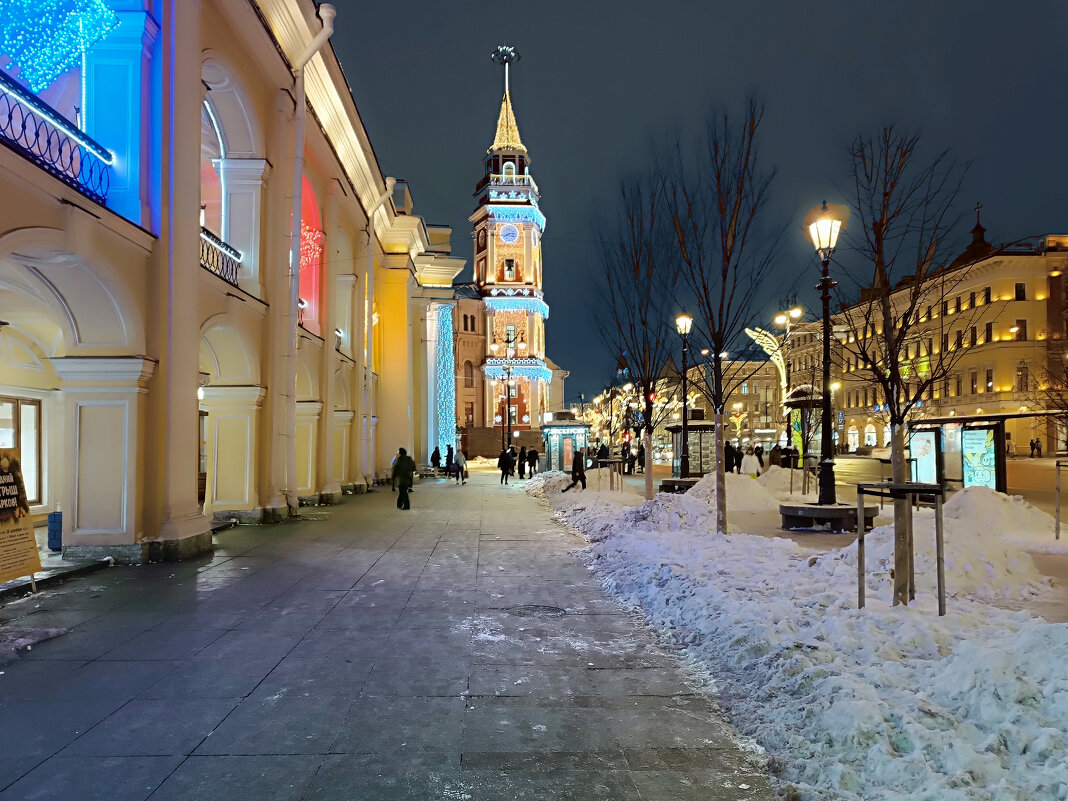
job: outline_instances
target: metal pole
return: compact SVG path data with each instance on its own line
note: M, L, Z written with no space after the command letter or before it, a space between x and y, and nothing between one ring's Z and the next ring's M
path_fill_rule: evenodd
M680 459L680 478L688 478L690 473L688 439L688 426L687 422L688 412L687 392L688 352L688 335L682 334L682 390L683 396L682 439L682 447Z
M830 362L831 357L830 340L831 333L830 310L830 291L833 284L829 276L829 265L830 261L829 257L822 260L822 271L820 284L823 319L822 323L823 345L823 371L821 435L821 467L819 477L819 505L835 505L836 499L832 427L833 423L830 392L831 381Z
M939 616L944 616L946 612L945 578L944 563L944 547L942 501L942 495L938 493L935 497L935 522L936 544L937 577L938 587L938 604Z
M915 582L914 535L913 516L911 504L906 500L907 515L906 520L908 547L908 594L910 602L915 600Z
M864 490L858 485L857 500L857 516L858 526L857 533L858 585L858 608L864 608L865 604L865 536L864 513Z

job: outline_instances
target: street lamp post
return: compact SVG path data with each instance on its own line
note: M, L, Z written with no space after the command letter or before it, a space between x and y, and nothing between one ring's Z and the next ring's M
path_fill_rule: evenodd
M831 290L835 283L830 279L829 272L830 257L834 250L840 233L845 229L850 210L839 204L828 204L825 200L822 205L811 210L805 217L804 225L821 261L821 280L817 287L821 290L822 312L822 343L823 347L821 441L821 463L819 475L819 505L832 505L836 504L831 401L831 354L830 347L831 333L830 304Z
M689 465L688 430L688 402L687 398L688 388L687 384L688 364L688 336L692 326L693 318L686 314L680 314L676 319L676 328L682 339L682 394L683 398L681 435L682 439L682 445L680 457L680 478L689 478Z
M790 362L788 356L788 347L792 331L792 328L804 313L802 308L796 306L774 316L773 321L777 327L785 329L783 340L783 358L785 370L785 378L787 386L787 393L790 389Z

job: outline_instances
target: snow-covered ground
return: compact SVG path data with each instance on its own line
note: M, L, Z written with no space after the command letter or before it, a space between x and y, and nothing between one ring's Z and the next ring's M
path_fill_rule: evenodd
M569 481L563 473L537 475L524 489L547 499L564 522L590 540L587 556L607 587L626 604L640 607L652 623L686 646L686 653L706 675L738 729L763 745L782 788L793 787L798 798L897 801L1063 801L1068 795L1068 624L1049 624L1024 612L1009 612L995 605L1042 595L1049 589L1023 548L1052 542L1052 519L1019 499L975 488L959 492L945 506L946 573L949 612L941 618L936 611L932 512L920 510L915 517L917 602L909 607L892 607L893 526L882 526L867 535L867 608L856 609L856 545L816 555L787 540L738 533L714 535L714 490L710 476L684 495L659 495L647 503L633 493L560 491ZM727 475L728 514L774 508L783 492L774 470L760 479Z

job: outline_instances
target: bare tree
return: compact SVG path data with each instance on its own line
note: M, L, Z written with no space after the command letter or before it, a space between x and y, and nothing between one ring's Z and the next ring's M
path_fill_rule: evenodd
M902 483L910 478L905 453L906 422L915 408L949 377L965 352L964 331L975 331L980 320L993 314L986 298L974 298L965 309L958 296L949 315L948 300L974 260L960 259L957 201L967 168L954 161L946 150L925 156L918 135L902 133L890 124L873 136L857 136L850 148L851 205L855 216L845 231L851 248L871 269L860 272L860 294L844 304L839 321L848 333L841 352L847 366L862 373L880 396L890 426L893 481ZM895 566L894 603L907 604L912 594L912 548L908 536L908 501L895 501ZM987 258L996 251L988 247L975 258Z
M618 208L615 220L602 226L601 237L602 271L597 293L599 326L607 346L623 359L629 381L635 385L641 398L642 424L633 427L643 430L645 497L651 500L653 493L652 457L652 432L664 411L654 403L658 384L673 341L668 299L673 298L677 283L676 250L671 247L671 223L666 202L663 177L653 175L622 180L619 187Z
M705 344L711 353L705 391L714 414L716 459L717 533L726 532L726 493L722 457L725 398L752 373L738 362L733 370L727 356L749 348L749 341L744 331L753 318L756 293L769 272L780 236L768 236L762 225L775 172L763 168L759 158L759 135L764 109L751 97L739 122L724 112L713 112L708 121L703 142L692 156L678 143L674 149L667 192L683 281L696 306L693 335L698 345Z

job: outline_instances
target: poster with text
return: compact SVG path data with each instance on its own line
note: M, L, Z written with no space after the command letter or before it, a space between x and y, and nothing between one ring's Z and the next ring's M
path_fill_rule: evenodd
M993 428L982 428L978 429L964 429L961 434L961 443L963 474L963 487L984 486L996 490L995 449Z
M0 583L23 576L28 576L42 569L38 550L29 513L29 506L22 473L18 448L0 448Z
M911 457L915 459L914 465L915 471L915 480L921 483L937 484L936 432L932 431L916 431L911 433L909 445Z

